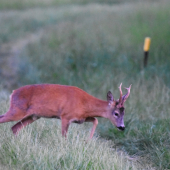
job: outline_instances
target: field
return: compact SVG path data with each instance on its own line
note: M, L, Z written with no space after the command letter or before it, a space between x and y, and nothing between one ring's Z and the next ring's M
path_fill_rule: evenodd
M38 170L55 169L65 169L112 170L161 169L170 169L170 60L170 22L169 18L170 14L170 0L160 0L138 1L130 0L126 1L122 0L108 0L104 2L101 0L96 0L92 3L88 0L62 0L23 1L19 0L0 0L0 78L1 82L0 93L0 115L5 113L9 107L9 95L13 89L20 87L27 84L42 83L52 83L78 86L92 95L101 99L105 100L108 91L111 90L115 98L119 98L119 93L118 86L122 83L124 88L132 84L131 94L125 105L126 109L125 122L126 129L122 132L118 131L108 120L100 118L95 135L92 140L86 143L92 124L87 122L82 125L72 124L69 129L68 140L63 139L61 135L61 121L53 119L49 120L43 119L37 121L23 130L16 139L9 128L15 123L0 124L0 169L34 169ZM149 58L147 67L143 69L143 48L144 38L148 36L151 37L151 47L149 53ZM125 88L122 93L126 93Z

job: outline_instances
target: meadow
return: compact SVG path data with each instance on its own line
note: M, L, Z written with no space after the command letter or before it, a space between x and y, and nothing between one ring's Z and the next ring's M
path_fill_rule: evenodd
M104 2L97 0L92 3L88 0L80 1L76 0L72 1L67 0L61 1L47 0L39 1L19 1L21 0L10 1L0 0L0 54L2 54L2 48L7 44L11 51L17 53L11 54L5 53L5 57L9 60L15 60L14 70L16 78L15 87L19 87L27 84L42 83L51 83L71 85L77 86L94 96L104 100L108 91L111 90L115 98L119 98L119 93L118 86L122 83L123 87L127 87L132 83L132 87L130 96L125 104L126 109L125 122L126 129L122 132L118 131L109 121L101 118L97 127L95 135L91 141L86 143L92 124L88 123L81 125L71 125L69 129L68 139L64 140L61 136L61 124L59 120L52 119L52 120L43 119L39 120L26 128L15 138L9 128L15 123L0 124L0 166L4 169L95 169L128 169L170 169L170 79L170 22L169 18L170 14L170 2L167 0L156 1L152 0L148 1L137 1L130 0L126 2L122 0L108 1ZM10 76L6 79L0 74L1 81L0 100L0 115L5 113L8 109L9 105L9 95L14 87L7 88L5 85L9 80ZM147 67L143 69L143 48L144 38L148 36L151 37L151 47L149 53L149 58ZM1 66L0 73L4 66L0 61ZM125 88L122 93L126 93Z

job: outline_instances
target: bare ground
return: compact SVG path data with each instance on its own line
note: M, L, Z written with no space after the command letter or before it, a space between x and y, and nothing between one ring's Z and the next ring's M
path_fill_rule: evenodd
M18 77L19 59L19 55L20 53L24 48L26 46L30 43L32 43L39 39L42 35L43 31L42 30L35 33L26 35L24 38L16 40L15 42L9 42L0 46L0 76L1 84L3 88L12 91L10 90L14 89L18 87Z

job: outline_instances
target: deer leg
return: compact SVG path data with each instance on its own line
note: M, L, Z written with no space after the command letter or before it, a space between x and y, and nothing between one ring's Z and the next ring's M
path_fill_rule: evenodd
M17 121L20 120L18 117L10 116L6 114L2 115L0 117L0 123L4 123L13 121Z
M64 119L60 120L62 121L62 136L66 138L66 135L68 130L69 124L70 124L68 120Z
M20 109L15 107L16 108L11 108L9 111L2 115L0 115L0 123L4 123L14 121L18 121L22 119L23 119L24 115L25 115L27 114Z
M0 118L0 123L10 122L8 121L10 121L9 117L8 117L5 115L1 115Z
M37 117L35 120L32 116L28 117L27 117L23 119L19 122L16 124L11 128L13 132L13 134L17 136L18 132L23 128L28 125L32 123L36 120L40 118Z
M92 122L93 124L92 130L91 131L89 139L92 139L93 136L97 125L98 124L98 120L97 119L93 117L88 117L90 118L86 118L85 121L86 122Z

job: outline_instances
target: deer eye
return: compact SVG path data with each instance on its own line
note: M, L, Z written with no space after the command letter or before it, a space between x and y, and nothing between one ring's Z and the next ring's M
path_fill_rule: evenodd
M117 117L118 117L118 113L113 114Z

